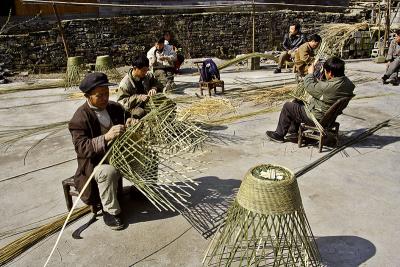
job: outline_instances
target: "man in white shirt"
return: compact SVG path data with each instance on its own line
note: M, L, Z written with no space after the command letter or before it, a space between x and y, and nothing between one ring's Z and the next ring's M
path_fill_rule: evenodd
M164 38L160 38L151 49L147 52L147 57L149 60L149 65L153 72L155 77L164 87L163 91L169 91L175 87L174 80L174 63L177 59L177 55L172 46L164 44L165 40Z

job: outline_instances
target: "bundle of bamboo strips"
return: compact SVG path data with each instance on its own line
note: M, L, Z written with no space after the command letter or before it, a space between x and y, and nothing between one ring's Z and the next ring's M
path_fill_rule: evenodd
M34 230L33 230L14 241L5 246L0 249L0 266L5 264L15 258L28 249L43 239L60 230L64 223L66 219L67 215L63 215L54 221L44 225ZM90 212L90 208L86 205L85 207L79 208L74 211L71 216L69 222L70 223L79 218Z
M97 72L101 72L106 73L110 81L114 82L118 82L121 80L122 76L114 66L113 63L111 56L107 55L103 55L105 56L99 56L96 58L95 71Z

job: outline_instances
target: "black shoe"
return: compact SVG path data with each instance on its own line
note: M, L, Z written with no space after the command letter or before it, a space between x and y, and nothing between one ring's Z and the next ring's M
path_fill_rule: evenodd
M107 212L103 211L103 219L106 225L108 226L113 230L120 230L124 228L124 224L120 216L120 214L116 215L112 215Z
M276 74L281 73L281 69L280 68L276 68L273 73Z
M285 141L296 142L297 142L298 138L298 133L288 133L284 138Z
M389 82L387 80L389 77L386 75L384 75L380 78L382 79L382 83L384 84L388 84Z
M394 86L399 86L400 83L398 79L394 79L389 81L391 82L390 83Z
M270 140L275 142L282 143L284 142L284 138L278 135L276 132L272 131L267 131L266 134L269 139Z

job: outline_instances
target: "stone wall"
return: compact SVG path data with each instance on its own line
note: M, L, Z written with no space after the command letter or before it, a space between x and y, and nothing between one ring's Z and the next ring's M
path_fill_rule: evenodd
M130 64L131 58L138 53L147 51L164 30L169 29L175 34L176 41L181 44L187 57L213 57L228 58L250 51L252 40L252 28L251 15L247 13L205 13L201 14L173 15L138 16L71 20L62 22L71 56L84 56L86 63L93 63L98 55L112 55L114 62L117 66ZM5 62L9 68L17 70L51 71L63 69L67 65L62 42L56 24L50 30L14 35L0 35L0 62ZM256 14L256 38L255 42L256 50L262 52L279 48L281 42L290 22L296 20L301 22L306 33L314 32L323 23L352 23L362 21L361 15L352 16L336 13L282 11L278 12L261 12Z

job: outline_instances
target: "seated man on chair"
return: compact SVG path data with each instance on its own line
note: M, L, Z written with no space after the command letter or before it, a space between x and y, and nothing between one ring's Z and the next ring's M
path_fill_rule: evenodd
M172 46L164 44L165 40L162 36L155 44L152 48L148 51L147 56L149 60L150 67L155 77L163 86L163 91L165 92L170 90L175 87L174 80L174 73L175 69L174 64L177 59L177 55Z
M343 97L353 96L353 93L355 86L345 75L345 62L337 57L330 57L324 64L324 72L326 77L326 81L319 81L313 76L314 68L312 64L308 69L308 73L303 80L305 89L311 96L311 97L307 104L308 108L303 104L305 103L298 101L285 103L280 114L278 125L275 131L267 131L266 134L271 141L279 142L281 143L285 141L286 134L297 135L299 126L302 122L313 126L312 113L318 121L319 121L333 104L339 99Z
M309 41L305 43L300 46L297 50L295 54L295 68L297 72L297 74L301 77L305 77L303 76L307 75L307 71L308 67L314 63L315 57L315 51L319 46L320 42L321 44L322 39L318 34L314 34L309 37Z
M395 38L391 41L386 59L388 62L386 71L382 78L382 80L384 84L391 83L394 85L398 85L399 83L397 76L400 68L400 29L396 30L396 34Z
M305 38L304 34L300 32L300 24L297 22L290 24L289 31L289 33L286 33L282 45L285 50L285 51L280 54L277 67L274 71L275 75L277 73L281 73L281 68L282 68L286 61L293 61L295 54L295 53L300 46L306 41Z
M154 76L152 73L148 72L149 68L149 60L144 54L140 54L133 59L132 66L128 71L128 72L125 76L121 81L117 90L117 94L118 96L117 100L124 108L127 111L135 118L140 119L145 115L145 106L147 101L149 97L154 95L159 92L162 92L163 86Z
M134 122L124 110L122 106L117 103L109 101L109 84L107 76L103 73L89 73L82 81L79 87L86 97L86 102L81 106L77 110L70 121L68 126L77 155L78 167L74 178L76 187L80 191L81 191L94 170L95 172L93 179L82 195L82 201L87 204L97 207L102 206L103 212L103 217L105 224L114 230L118 230L122 229L124 225L121 218L121 209L117 197L117 193L118 183L121 178L119 172L105 161L95 169L106 153L110 142L122 134L125 130L125 126Z

